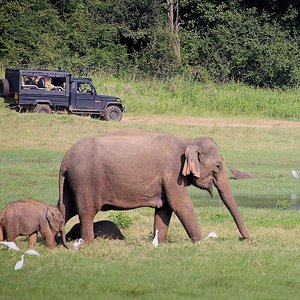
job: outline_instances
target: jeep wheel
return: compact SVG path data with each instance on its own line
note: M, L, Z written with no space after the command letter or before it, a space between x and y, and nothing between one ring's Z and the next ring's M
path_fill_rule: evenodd
M9 95L9 83L7 79L0 79L0 97L5 97Z
M107 121L121 121L122 117L122 112L120 108L116 106L109 106L109 107L105 109L103 118Z
M50 107L47 105L41 104L43 105L36 105L36 106L33 110L34 113L40 113L51 114L52 111Z

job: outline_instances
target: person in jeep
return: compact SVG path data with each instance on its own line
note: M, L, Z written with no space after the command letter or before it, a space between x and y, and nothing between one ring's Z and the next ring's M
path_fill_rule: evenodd
M19 112L51 113L54 112L70 113L82 116L90 116L97 119L109 121L120 121L125 110L123 103L119 97L100 94L97 93L91 78L74 78L70 72L66 71L31 70L21 69L5 69L5 79L0 79L0 97L4 97L4 102L6 106Z

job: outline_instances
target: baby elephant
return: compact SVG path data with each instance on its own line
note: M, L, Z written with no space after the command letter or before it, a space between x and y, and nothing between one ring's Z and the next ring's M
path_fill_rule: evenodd
M115 239L124 240L125 238L119 229L116 224L111 221L104 220L104 221L93 222L94 234L94 238L100 237L103 238ZM69 240L75 240L79 238L81 238L81 224L77 222L70 230L66 235L66 239Z
M56 245L55 238L57 236L61 236L63 245L67 248L65 237L64 219L60 211L56 208L32 199L25 199L23 200L16 201L7 205L0 214L0 241L6 240L8 241L12 241L19 236L29 236L29 247L32 247L36 243L38 232L39 231L45 241L46 246L51 248Z

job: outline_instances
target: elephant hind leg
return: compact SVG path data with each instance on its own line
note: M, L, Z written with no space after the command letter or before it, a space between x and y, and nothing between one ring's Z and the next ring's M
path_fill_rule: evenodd
M86 243L90 243L94 241L95 238L94 233L94 226L93 222L97 212L95 209L90 209L88 212L87 209L85 211L81 210L80 211L78 215L79 215L79 219L81 224L81 237Z
M8 242L12 242L13 241L19 236L19 232L15 230L15 228L16 224L15 223L13 227L12 224L7 224L9 225L5 227L5 231L6 239Z
M64 198L64 211L62 211L63 216L65 220L65 223L67 223L71 218L77 214L76 205L74 199L70 196L72 195L66 195Z
M79 216L80 221L81 225L81 236L83 240L87 243L90 243L94 241L94 235L93 222L95 215L93 216Z
M0 224L0 241L3 241L4 239L4 229L3 225Z
M81 225L81 238L87 243L92 243L94 240L94 233L93 222L98 210L94 204L97 202L94 198L92 192L90 191L87 192L84 188L81 189L82 193L78 192L76 196L76 200L78 215Z
M36 232L35 232L30 235L29 236L28 242L28 246L31 247L36 244L37 240L38 233Z
M66 181L63 188L63 193L59 196L62 198L59 198L57 203L57 207L61 212L65 221L65 223L67 223L69 219L70 219L77 214L77 211L74 196L73 198L73 193L69 186L67 179Z

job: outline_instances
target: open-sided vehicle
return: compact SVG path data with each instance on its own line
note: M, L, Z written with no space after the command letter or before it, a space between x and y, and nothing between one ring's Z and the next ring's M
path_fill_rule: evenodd
M97 94L91 78L73 78L70 72L64 71L29 70L21 69L5 69L5 79L0 79L0 97L4 97L4 102L10 108L20 112L36 112L41 113L62 112L66 112L79 115L86 115L103 120L111 120L120 121L125 110L124 105L119 97Z

